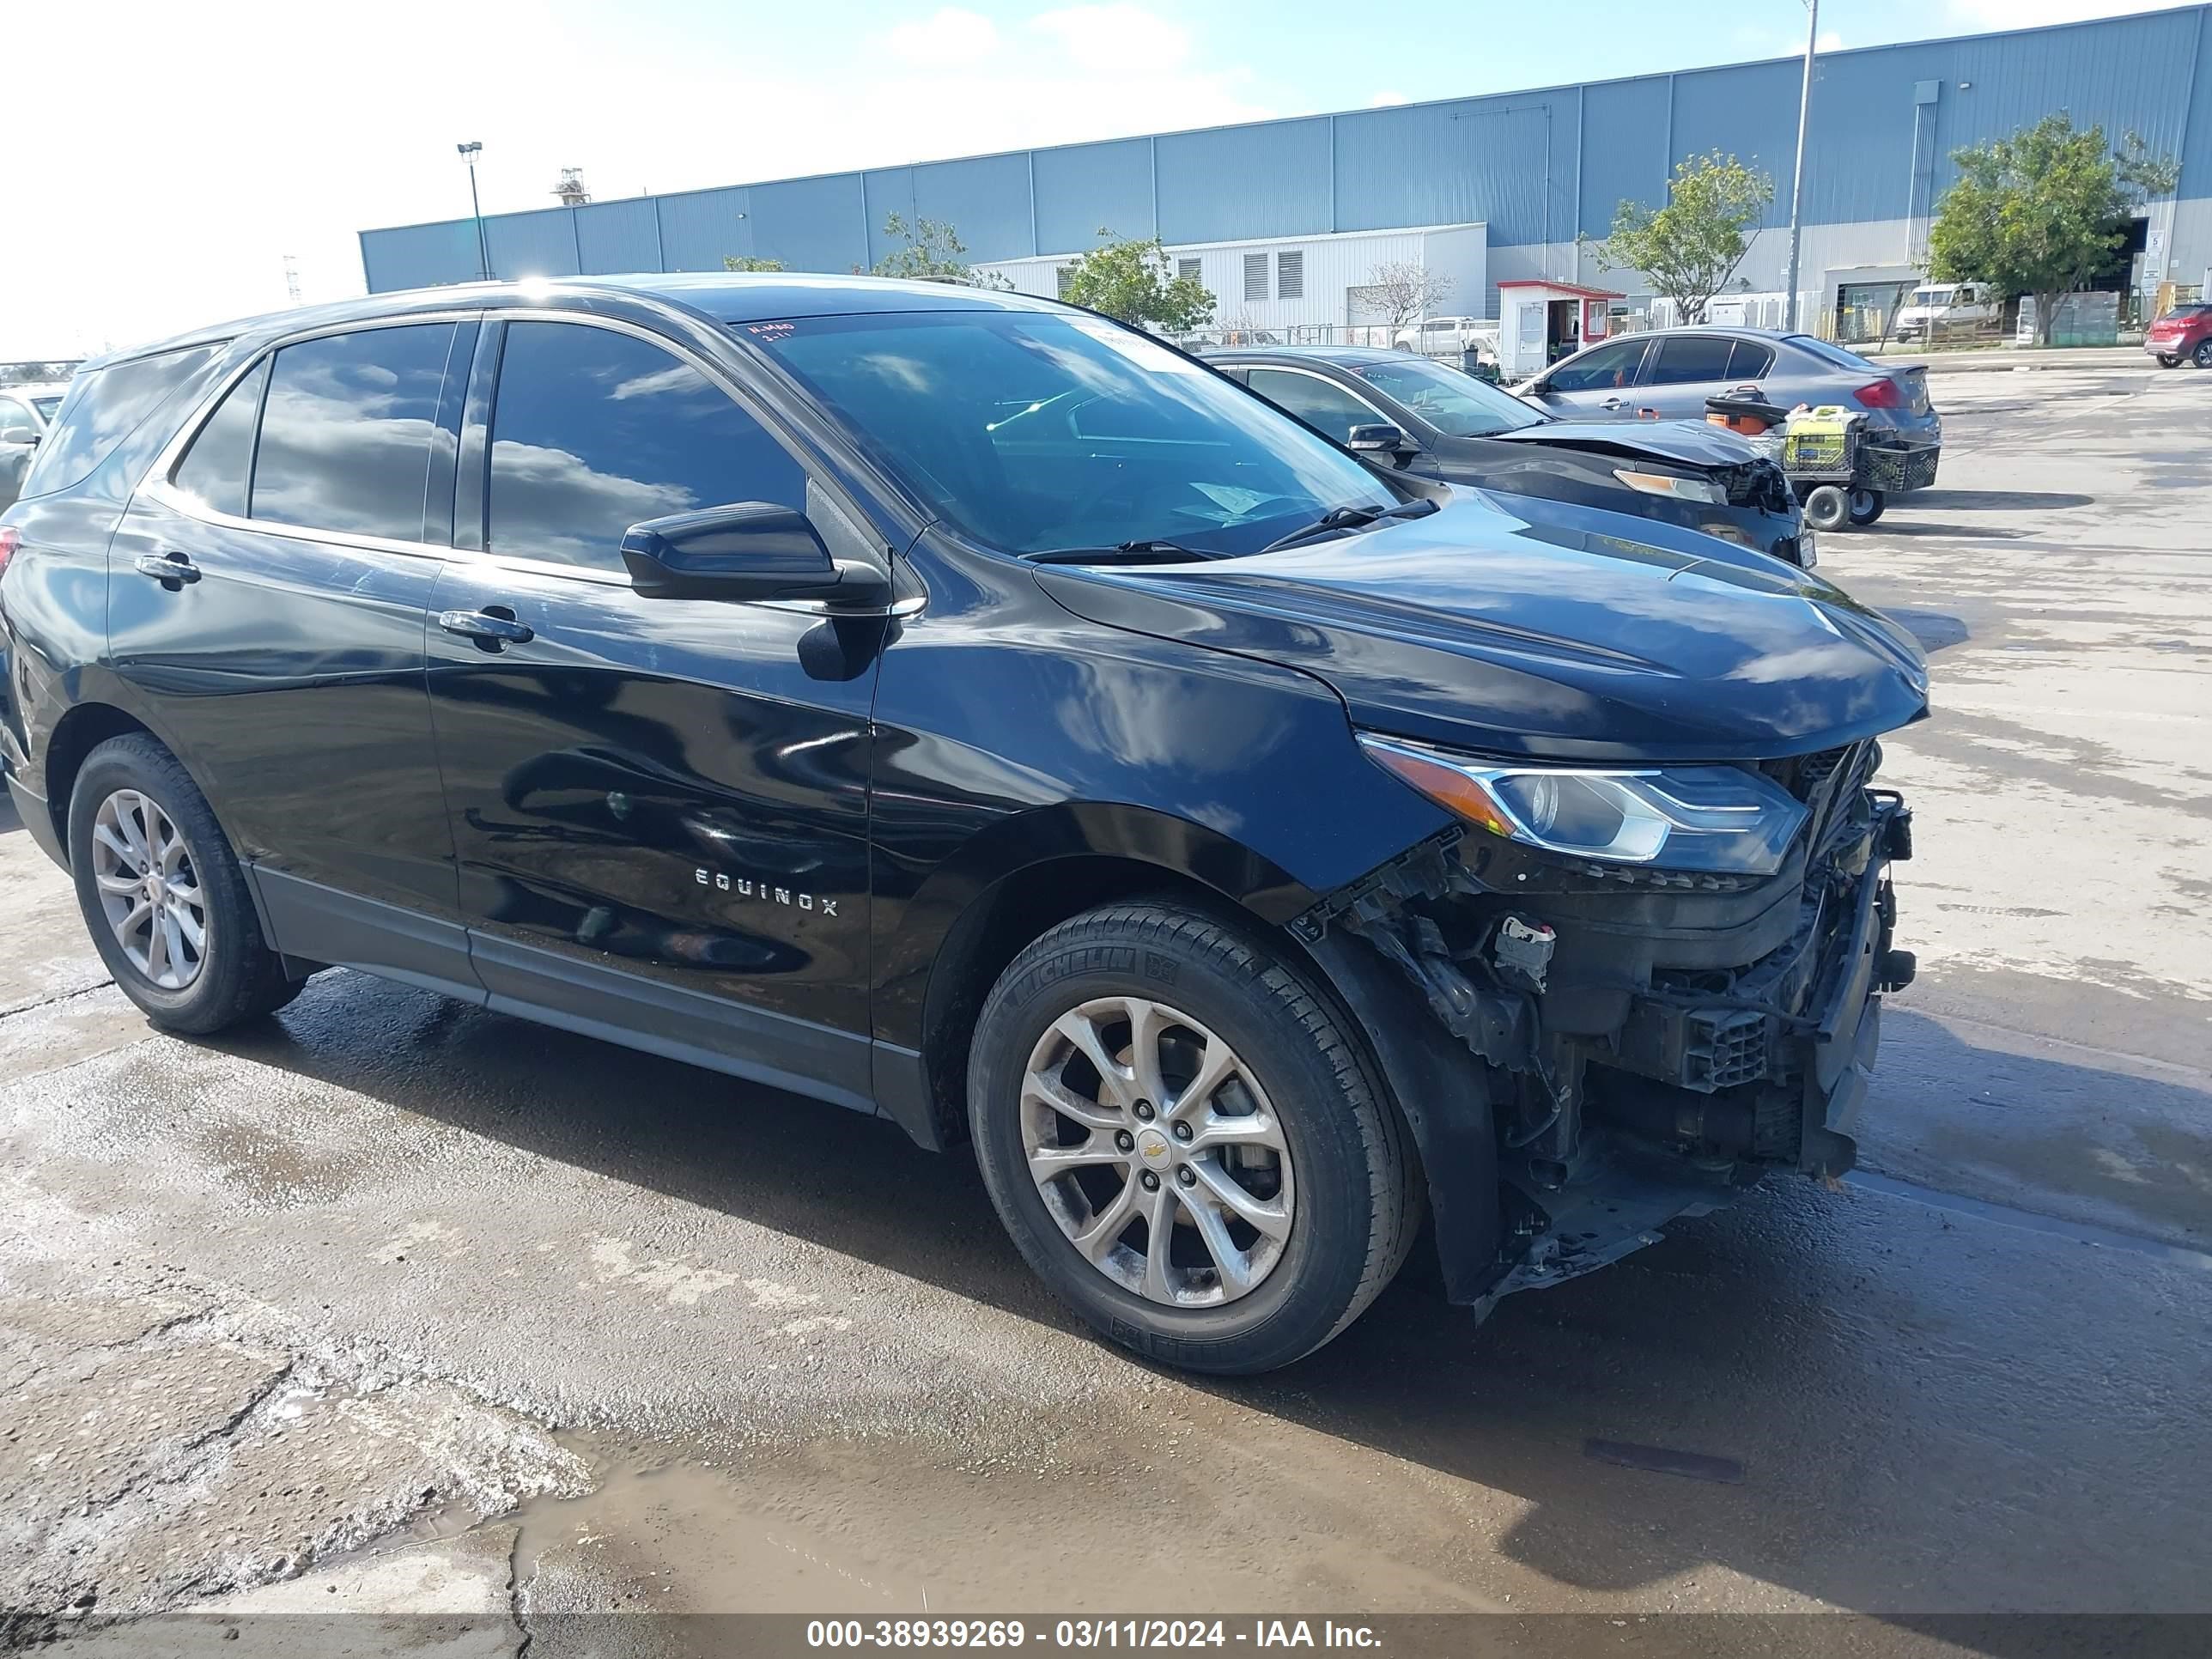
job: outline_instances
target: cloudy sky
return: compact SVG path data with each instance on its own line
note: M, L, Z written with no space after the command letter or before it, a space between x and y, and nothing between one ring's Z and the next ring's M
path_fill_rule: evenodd
M546 206L559 168L577 165L599 198L1097 137L1694 66L1801 50L1804 15L1796 0L1570 0L1537 10L1494 4L1415 11L1333 0L1109 0L1105 3L846 0L810 6L719 0L383 0L364 6L283 0L117 0L76 6L24 3L0 5L0 63L8 64L10 154L0 187L0 359L91 351L286 303L283 257L294 255L309 301L362 292L357 229L465 215L469 197L455 143L483 142L480 182L487 212ZM2148 0L1825 0L1823 45L1849 46L2147 9Z

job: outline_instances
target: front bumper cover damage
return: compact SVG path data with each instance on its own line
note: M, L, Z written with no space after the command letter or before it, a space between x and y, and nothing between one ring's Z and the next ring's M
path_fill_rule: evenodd
M1879 1046L1881 994L1910 982L1914 959L1893 945L1896 908L1887 867L1911 856L1911 815L1899 795L1870 787L1880 750L1872 741L1767 768L1808 803L1808 824L1784 870L1771 878L1690 876L1559 860L1480 833L1448 830L1328 897L1291 925L1311 945L1334 929L1362 939L1414 987L1435 1018L1480 1062L1489 1084L1501 1209L1495 1260L1445 1272L1453 1295L1484 1313L1511 1291L1562 1283L1657 1240L1665 1221L1711 1211L1777 1167L1833 1181L1856 1160L1852 1132Z

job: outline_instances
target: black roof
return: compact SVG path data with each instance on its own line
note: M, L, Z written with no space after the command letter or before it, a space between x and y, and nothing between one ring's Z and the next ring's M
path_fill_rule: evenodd
M728 325L793 317L962 310L1066 312L1056 301L960 283L820 274L716 272L636 274L471 283L389 292L314 307L291 308L214 325L111 354L85 365L87 368L188 346L471 306L501 307L550 303L590 311L595 301L659 301Z

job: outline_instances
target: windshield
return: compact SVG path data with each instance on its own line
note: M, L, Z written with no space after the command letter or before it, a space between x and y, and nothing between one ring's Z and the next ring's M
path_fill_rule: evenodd
M1917 307L1931 307L1946 306L1951 303L1954 296L1954 290L1949 288L1922 288L1913 291L1909 303Z
M29 400L33 409L42 420L51 424L63 400L59 394L33 397Z
M1459 437L1482 437L1538 425L1550 419L1523 401L1453 368L1410 358L1405 362L1356 365L1352 372L1446 435Z
M1097 318L1031 313L977 311L848 315L745 325L744 330L846 422L854 439L946 520L986 544L1024 555L1163 540L1215 556L1251 553L1336 507L1394 507L1398 500L1361 464L1228 380L1139 335Z

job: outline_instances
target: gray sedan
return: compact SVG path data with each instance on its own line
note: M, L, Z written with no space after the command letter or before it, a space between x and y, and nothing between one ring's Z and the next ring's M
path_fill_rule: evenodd
M1942 425L1927 394L1925 366L1880 366L1835 344L1804 334L1737 327L1696 326L1632 334L1603 342L1568 356L1515 390L1553 414L1577 419L1703 419L1707 398L1751 386L1778 407L1831 404L1865 413L1869 425L1888 428L1889 441L1917 446L1940 446Z

